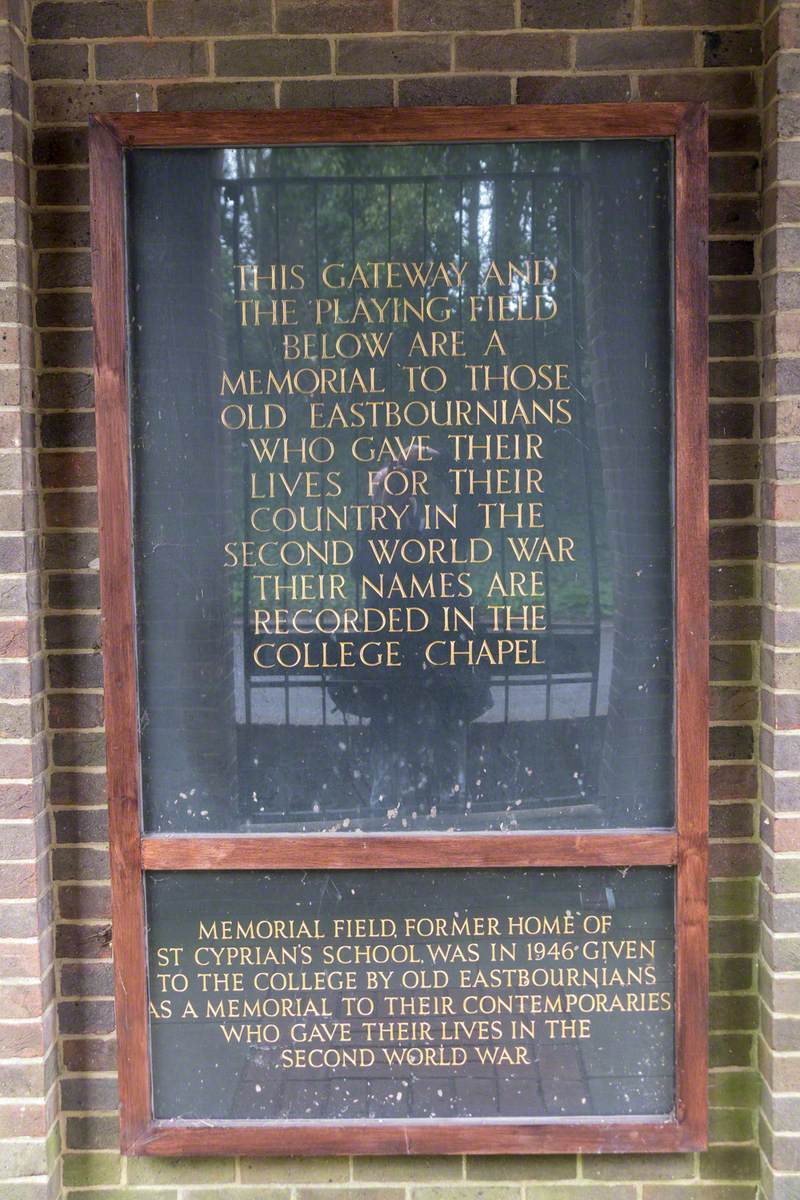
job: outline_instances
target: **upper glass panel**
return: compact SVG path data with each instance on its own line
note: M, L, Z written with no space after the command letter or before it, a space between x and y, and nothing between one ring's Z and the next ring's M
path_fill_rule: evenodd
M139 690L144 821L146 831L405 831L667 826L673 823L672 143L644 140L132 151L127 154L132 456Z

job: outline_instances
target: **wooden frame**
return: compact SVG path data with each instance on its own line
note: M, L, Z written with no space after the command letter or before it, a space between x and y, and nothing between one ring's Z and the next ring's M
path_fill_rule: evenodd
M707 147L705 107L697 104L653 103L489 108L103 115L91 119L90 142L98 465L112 894L123 1153L131 1154L308 1154L505 1153L694 1150L706 1145L707 995L707 765L708 691L707 354ZM303 143L629 138L669 136L675 144L675 257L676 767L676 829L592 833L379 835L141 836L128 421L123 151L128 147L236 146ZM673 1119L622 1118L503 1121L215 1123L156 1121L151 1117L143 875L144 870L292 868L554 866L645 865L676 865L676 1109Z

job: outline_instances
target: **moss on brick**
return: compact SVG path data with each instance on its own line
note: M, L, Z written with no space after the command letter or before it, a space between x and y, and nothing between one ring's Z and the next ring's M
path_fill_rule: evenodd
M755 1138L756 1116L755 1111L749 1108L729 1109L711 1108L709 1115L709 1136L712 1143L752 1142Z
M149 1185L170 1184L177 1185L192 1184L229 1183L235 1180L235 1160L204 1158L165 1159L150 1157L152 1158L128 1158L127 1163L127 1181L129 1185Z
M586 1156L583 1160L583 1174L586 1179L625 1180L644 1181L666 1179L696 1179L697 1170L696 1156L692 1154L637 1154L635 1155L608 1155Z
M95 1153L73 1153L65 1155L63 1162L63 1179L65 1186L90 1186L96 1184L120 1183L122 1175L122 1159L119 1154L111 1152L97 1152Z
M476 1185L471 1186L461 1184L452 1186L413 1187L410 1192L410 1200L523 1200L523 1192L521 1186L501 1185L490 1185L486 1186ZM305 1200L313 1200L310 1196Z
M144 1191L134 1188L123 1187L110 1189L106 1188L81 1190L70 1189L66 1195L66 1200L179 1200L179 1195L177 1189L171 1188L155 1188Z
M548 1186L542 1189L538 1184L531 1184L525 1191L525 1200L634 1200L637 1196L636 1184L608 1184L588 1183L583 1180L578 1184Z
M192 1187L190 1191L181 1193L181 1200L238 1200L290 1200L292 1193L290 1188L285 1187L236 1186L235 1188L222 1190L218 1187L202 1188L196 1188ZM144 1191L137 1193L137 1200L148 1200L149 1192Z
M757 1147L731 1147L723 1146L712 1148L700 1158L700 1176L704 1179L715 1179L739 1181L757 1177L760 1169L759 1153Z
M246 1184L259 1183L277 1183L298 1184L302 1183L331 1184L345 1182L350 1179L350 1161L345 1158L275 1158L253 1159L246 1158L240 1161L241 1180Z
M430 1182L441 1180L461 1179L463 1175L463 1159L459 1156L420 1157L402 1158L377 1156L353 1159L352 1168L354 1180L385 1183L398 1181L409 1182L413 1181Z
M751 1110L757 1109L760 1096L761 1081L757 1070L751 1069L740 1071L712 1071L709 1080L709 1104L713 1107L738 1107Z
M509 1156L507 1157L483 1156L469 1156L466 1161L466 1173L468 1179L491 1181L516 1180L535 1181L557 1181L577 1178L577 1157L567 1155Z
M722 879L711 881L709 889L709 910L711 915L719 917L753 916L756 910L757 894L756 880L748 879Z

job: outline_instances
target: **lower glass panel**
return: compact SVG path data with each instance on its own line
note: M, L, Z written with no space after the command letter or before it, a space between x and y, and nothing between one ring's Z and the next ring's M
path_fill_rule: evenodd
M621 870L607 868L329 871L152 872L147 877L152 1069L155 1118L264 1121L303 1120L598 1117L671 1114L674 1106L674 870L659 867Z

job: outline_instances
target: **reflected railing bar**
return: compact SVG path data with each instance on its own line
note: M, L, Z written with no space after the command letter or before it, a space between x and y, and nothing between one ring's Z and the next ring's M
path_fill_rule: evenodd
M597 525L595 519L592 490L592 482L586 446L587 439L586 396L583 385L581 362L575 325L575 302L577 298L583 299L583 292L579 281L584 278L584 273L576 270L573 265L570 311L570 323L572 338L574 367L577 377L577 415L583 452L581 456L583 471L589 544L591 549L589 556L593 622L596 644L596 659L593 672L590 711L592 718L597 716L601 651L601 629L602 619L597 551ZM570 263L575 265L575 249L578 243L577 231L576 200L577 185L573 183L569 190L569 224Z
M274 175L254 176L243 179L217 178L216 186L232 190L255 186L272 185L277 183L307 186L311 184L348 184L352 182L381 184L385 186L387 179L386 175L371 175L367 174L315 175L310 178L307 174L300 176ZM499 178L519 178L528 172L494 170L490 173L471 173L445 172L433 174L399 174L391 176L391 184L406 183L414 184L446 181L458 182L462 180L475 182L490 181ZM580 170L542 170L536 169L536 178L579 179L588 179L588 173Z

